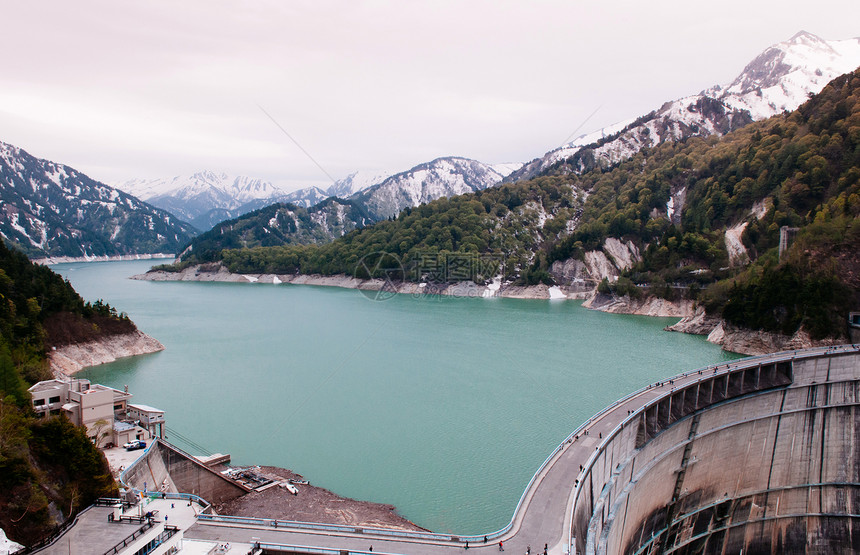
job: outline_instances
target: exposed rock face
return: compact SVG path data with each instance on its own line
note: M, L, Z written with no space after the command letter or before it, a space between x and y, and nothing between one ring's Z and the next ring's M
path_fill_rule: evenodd
M835 345L843 342L837 339L813 340L805 330L801 329L792 336L763 331L745 329L734 326L717 317L708 316L703 307L698 307L693 315L684 318L673 326L668 326L665 330L702 335L707 335L707 341L720 345L724 350L749 355L759 355L783 351L809 348L813 347Z
M69 375L73 374L87 367L113 362L119 358L162 351L164 347L160 342L138 330L131 333L110 336L91 342L68 345L57 348L48 354L52 371Z
M600 281L605 278L612 282L617 281L619 273L618 270L607 257L603 251L589 251L585 253L585 264L589 273L595 280Z
M698 335L708 335L723 321L719 318L708 316L703 307L698 307L692 314L683 318L674 325L666 327L665 330Z
M576 259L570 259L563 261L557 261L553 263L550 269L550 274L557 283L567 284L573 289L590 292L595 286L597 282L593 279L584 262Z
M736 327L722 321L708 335L708 341L720 345L724 350L749 355L758 355L790 350L795 350L821 346L841 345L842 341L834 339L813 340L805 330L801 329L792 336L769 332L750 330Z
M731 266L745 266L749 261L749 255L741 240L741 236L749 222L743 222L725 230L725 241L726 249L728 253Z
M550 273L559 285L580 289L588 283L592 288L604 278L611 282L616 281L621 272L631 267L641 260L641 255L636 245L631 241L623 242L615 237L610 237L605 240L601 250L596 250L585 252L583 261L572 259L554 262L550 269Z
M661 317L690 317L694 311L694 302L690 300L671 301L656 297L648 297L640 299L633 299L628 296L619 297L596 293L583 303L583 307L610 313L643 315Z
M638 249L630 240L623 244L619 239L612 237L608 237L605 241L603 247L604 252L610 256L618 269L622 271L628 269L641 260L641 257Z

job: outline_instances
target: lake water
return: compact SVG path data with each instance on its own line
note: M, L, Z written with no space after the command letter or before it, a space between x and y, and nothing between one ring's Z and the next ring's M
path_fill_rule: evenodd
M164 343L165 351L84 370L81 376L117 388L128 385L134 401L166 410L169 441L195 455L205 451L231 453L234 464L272 465L292 469L316 484L348 497L393 504L405 517L432 531L466 534L491 532L506 525L526 484L547 455L577 426L609 403L647 384L687 370L736 358L696 336L661 331L675 319L605 314L585 309L573 301L416 297L401 295L375 302L355 290L297 285L150 282L126 279L151 267L152 261L60 264L55 267L87 301L101 298L130 315L140 329Z

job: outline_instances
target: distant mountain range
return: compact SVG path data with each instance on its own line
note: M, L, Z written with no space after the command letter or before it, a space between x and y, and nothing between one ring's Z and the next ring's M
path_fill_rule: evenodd
M169 179L134 180L118 185L121 189L163 209L170 211L202 231L208 230L220 222L232 219L271 204L281 203L308 208L332 197L354 201L370 214L371 221L383 219L396 215L401 209L439 198L480 190L497 184L520 164L502 164L493 166L456 156L433 160L397 174L385 171L355 172L324 189L314 186L287 193L264 180L205 171L188 176L180 176Z
M403 209L440 198L483 190L499 182L510 170L510 166L491 167L476 161L463 158L448 157L435 160L386 178L376 185L364 186L375 178L371 175L353 174L343 181L335 184L343 193L355 188L359 190L345 200L332 196L309 207L293 203L279 202L217 224L213 228L194 239L183 253L184 258L206 259L219 250L288 244L317 244L331 241L349 232L396 215ZM314 193L312 188L296 191L298 198L310 198Z
M314 186L288 192L267 181L244 176L235 176L220 172L203 171L187 176L178 176L166 179L142 179L127 181L116 186L122 190L158 207L173 213L191 224L200 231L207 231L220 222L232 219L271 204L284 203L306 208L315 205L332 196L346 198L358 191L381 182L389 176L391 172L356 172L334 183L326 189Z
M779 113L794 110L833 79L860 66L860 38L828 41L802 30L788 40L771 46L750 62L733 82L725 86L714 86L700 93L663 104L660 108L634 120L628 120L583 136L526 164L505 179L510 182L533 177L565 159L570 169L578 173L615 164L631 156L644 147L655 146L663 142L684 140L692 136L722 135L752 122L768 118Z
M37 158L12 145L0 143L0 235L10 244L34 258L51 256L88 257L156 253L175 253L194 236L194 229L171 214L147 204L128 194L96 181L68 166Z

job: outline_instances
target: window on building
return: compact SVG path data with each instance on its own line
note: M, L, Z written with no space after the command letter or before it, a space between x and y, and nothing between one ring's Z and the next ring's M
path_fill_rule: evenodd
M50 397L48 401L50 404L59 403L60 401L60 397L58 396L53 396L55 397Z
M44 406L45 404L45 400L43 399L34 399L33 401L33 405L37 407L40 406Z

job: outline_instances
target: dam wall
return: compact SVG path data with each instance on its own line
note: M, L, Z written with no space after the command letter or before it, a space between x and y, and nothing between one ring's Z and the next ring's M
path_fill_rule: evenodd
M596 450L577 483L571 525L571 549L577 553L682 553L833 552L860 546L860 428L857 417L860 400L860 353L831 350L780 355L766 362L761 360L700 373L698 379L634 411Z
M168 493L181 493L195 495L211 503L221 503L237 498L250 490L212 470L193 457L160 439L153 442L146 452L122 474L121 480L126 486L139 490Z

